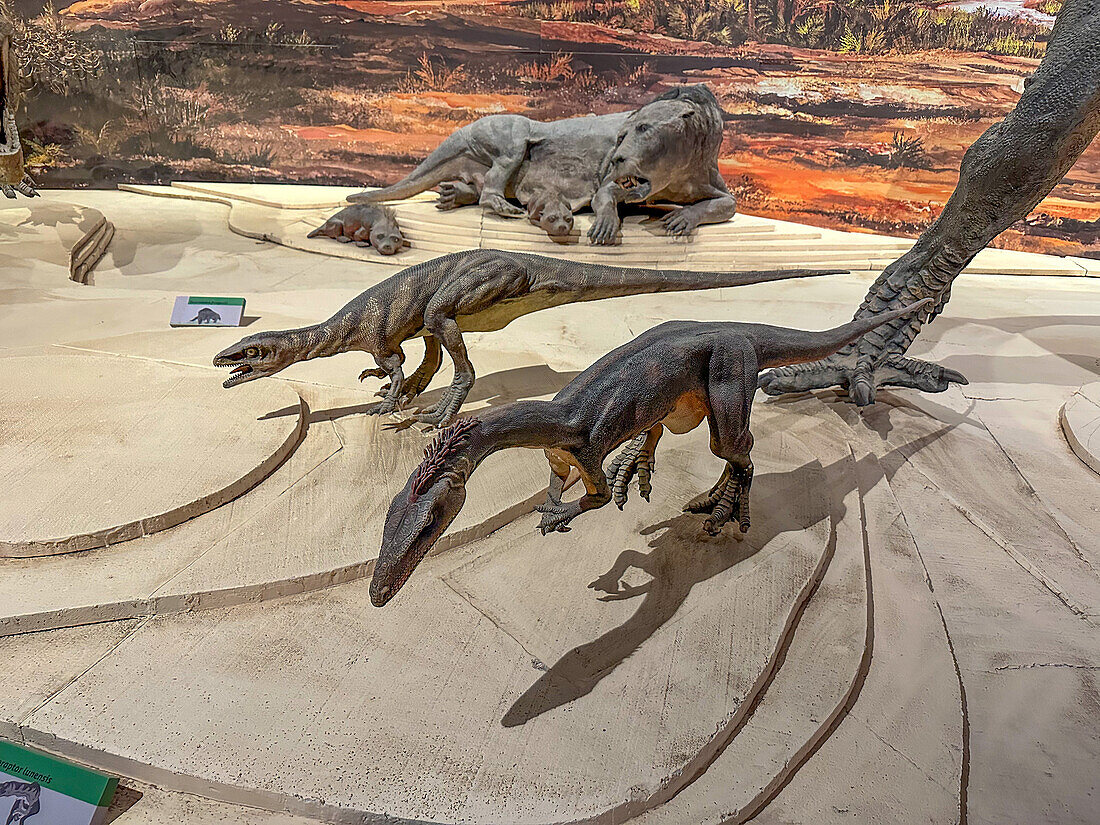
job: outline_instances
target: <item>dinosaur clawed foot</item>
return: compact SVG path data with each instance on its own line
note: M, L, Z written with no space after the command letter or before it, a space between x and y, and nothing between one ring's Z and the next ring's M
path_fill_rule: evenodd
M835 354L820 361L770 370L760 376L759 387L769 395L802 392L834 386L846 387L852 400L859 406L867 406L874 403L877 389L884 386L910 388L932 393L943 392L953 384L968 384L967 380L960 372L934 363L899 355L889 355L876 365L868 357L858 357L853 353Z
M614 458L609 466L607 475L611 480L612 499L621 511L627 501L628 485L633 476L637 473L640 496L648 502L652 491L651 479L655 469L655 460L652 448L647 448L648 432L643 432L637 436Z
M570 532L569 522L579 514L580 510L576 503L564 504L548 501L542 505L536 506L536 510L543 514L538 527L542 535L546 535L552 532Z
M718 535L724 525L732 520L738 524L741 533L747 533L750 527L749 494L753 473L752 461L746 461L745 467L729 464L718 481L711 490L690 500L683 509L688 512L709 514L703 525L704 531L710 535Z
M24 175L22 179L17 183L10 185L6 183L0 183L0 191L5 197L13 199L19 194L29 197L39 197L40 193L36 190L34 180L28 175Z

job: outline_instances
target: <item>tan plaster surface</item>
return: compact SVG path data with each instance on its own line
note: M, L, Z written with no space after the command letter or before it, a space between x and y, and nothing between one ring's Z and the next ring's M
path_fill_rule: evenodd
M960 278L946 313L923 332L911 352L962 370L972 383L937 396L885 390L877 407L859 412L833 391L755 403L754 527L744 541L703 539L677 504L713 481L718 469L701 432L662 440L652 502L582 516L569 535L537 536L527 498L545 484L545 464L533 450L500 453L474 475L461 538L424 562L398 599L382 611L369 607L364 580L377 549L376 519L427 441L418 431L378 432L378 422L357 414L375 388L355 381L363 361L349 354L302 364L256 386L272 388L265 410L286 421L275 390L301 393L312 409L308 436L287 462L251 492L186 524L100 552L0 562L0 606L26 605L1 617L0 666L13 675L0 690L1 732L165 788L137 784L121 822L208 821L287 825L303 814L332 821L543 822L648 820L670 823L763 822L1093 823L1100 744L1095 677L1100 667L1097 479L1064 437L1058 411L1100 373L1095 333L1100 297L1087 278L1018 277L1019 271L1067 271L1076 261L1015 259L1003 274ZM338 207L342 192L244 186L197 201L101 192L45 193L108 215L119 231L90 288L65 281L64 268L45 259L8 268L0 285L0 346L21 357L52 344L136 361L190 365L218 380L208 357L237 338L235 329L177 338L162 324L175 294L207 292L248 296L253 331L315 322L393 270L393 262L322 255L244 237L228 229L241 204L257 227ZM555 308L466 339L479 376L468 408L551 394L602 353L669 318L740 319L822 328L849 318L874 272L684 295L643 296ZM844 244L815 228L734 224L690 249L724 262L738 239L765 251L764 234L775 233L791 267ZM477 231L525 233L526 226L494 220ZM420 198L425 226L440 213Z
M52 348L35 355L14 355L1 361L10 390L0 397L0 471L9 486L0 503L0 556L19 557L49 555L110 546L159 531L216 508L248 491L274 470L297 446L304 432L304 413L294 392L285 385L265 392L254 387L227 400L207 371L164 362L144 361ZM283 419L262 419L262 412L273 399L294 411Z

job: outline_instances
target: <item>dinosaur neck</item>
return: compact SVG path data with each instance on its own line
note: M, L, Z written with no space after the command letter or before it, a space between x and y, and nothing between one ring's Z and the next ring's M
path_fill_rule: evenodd
M542 449L557 447L568 441L567 428L562 420L560 405L551 401L522 401L475 413L479 426L470 433L470 437L463 446L462 454L470 466L470 472L488 456L500 450L519 447Z
M352 348L347 337L337 334L326 322L281 332L281 343L286 349L296 354L299 362L338 354Z

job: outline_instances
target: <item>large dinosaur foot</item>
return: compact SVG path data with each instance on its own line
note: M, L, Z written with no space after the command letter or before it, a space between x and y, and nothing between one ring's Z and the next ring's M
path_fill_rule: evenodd
M654 448L646 445L649 435L648 431L638 435L614 458L609 466L607 475L611 482L613 500L621 511L627 500L628 485L632 477L637 473L640 496L648 502L652 491L651 480L655 467Z
M0 183L0 191L5 197L14 199L19 194L29 197L37 197L41 195L36 190L34 180L28 175L24 175L21 181L12 185L5 183Z
M554 503L549 500L542 505L538 505L535 509L543 514L538 527L543 536L551 532L570 532L569 522L582 512L579 502L561 503Z
M451 384L437 404L420 411L414 416L415 420L421 423L425 423L437 428L441 428L449 424L458 412L466 398L473 381L460 380L457 375L455 382Z
M847 389L852 400L859 406L874 404L877 389L883 385L917 389L926 392L943 392L953 384L968 384L967 379L959 372L941 365L900 355L890 355L878 366L852 354L836 354L820 361L770 370L760 375L759 386L767 394L774 395L807 391L835 386Z
M688 502L683 509L688 512L710 514L703 524L704 531L711 535L718 535L723 525L732 520L736 521L741 533L747 533L750 525L749 495L753 474L753 466L749 460L743 468L729 464L718 481L709 492L699 495Z

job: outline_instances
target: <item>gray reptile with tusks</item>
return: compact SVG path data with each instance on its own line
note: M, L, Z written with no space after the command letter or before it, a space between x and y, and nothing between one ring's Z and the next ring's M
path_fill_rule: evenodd
M719 273L673 270L653 270L579 263L532 254L493 250L469 250L439 257L407 268L363 292L325 322L296 329L256 333L223 350L212 360L215 366L233 369L223 385L228 388L278 372L295 363L349 351L365 351L373 356L378 368L364 370L359 377L387 377L390 383L382 388L383 400L371 410L371 414L390 414L422 393L441 366L444 347L455 365L454 379L438 403L416 415L416 420L436 426L446 425L459 410L476 378L461 333L499 330L518 317L561 304L648 293L682 291L739 286L799 277L838 274L844 270L764 270ZM407 379L403 373L403 342L415 337L425 337L425 360Z
M661 324L601 358L572 381L550 401L523 401L487 410L475 418L461 418L438 435L388 511L370 590L372 604L383 607L393 597L463 508L467 479L484 459L496 451L516 447L544 449L550 465L550 483L539 527L543 534L568 531L571 520L614 499L620 508L625 504L629 479L637 473L641 495L648 500L655 448L665 428L682 435L708 420L712 452L726 464L714 487L685 504L686 511L708 514L702 528L714 536L731 520L745 533L749 528L749 490L753 474L749 417L760 369L821 359L887 322L928 308L928 299L899 309L868 316L826 332L808 332L758 324L674 321ZM576 501L561 501L572 469L578 471L586 493ZM604 472L604 459L623 443L627 445Z

